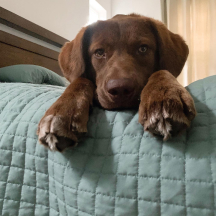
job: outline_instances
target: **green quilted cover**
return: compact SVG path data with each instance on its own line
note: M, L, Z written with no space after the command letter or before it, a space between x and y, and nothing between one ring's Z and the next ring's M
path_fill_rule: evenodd
M138 122L138 115L136 111L111 112L95 108L89 120L87 138L82 141L76 149L67 150L65 153L51 152L38 143L36 132L37 124L44 113L50 106L64 91L64 87L31 84L11 83L0 83L0 215L5 216L77 216L101 215L130 216L136 215L143 216L187 216L212 216L216 214L216 85L216 75L199 81L190 85L188 89L194 98L198 114L192 124L191 128L177 138L173 138L166 142L159 138L152 137L149 133L143 132L143 128Z

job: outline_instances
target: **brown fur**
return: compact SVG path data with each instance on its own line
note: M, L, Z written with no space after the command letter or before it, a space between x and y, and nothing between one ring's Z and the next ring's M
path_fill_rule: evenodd
M60 65L64 75L71 83L61 97L52 105L43 118L40 123L38 132L40 141L44 144L49 146L48 143L53 136L46 138L49 133L54 134L56 139L55 143L58 147L58 137L66 137L76 142L78 137L72 130L72 128L78 132L83 132L87 130L87 125L89 110L89 105L93 103L93 96L98 105L106 109L114 109L139 108L139 121L144 127L144 129L156 134L160 134L166 139L173 134L179 133L183 129L189 126L196 113L192 99L188 92L177 82L176 77L180 74L189 53L188 48L183 39L178 35L172 33L160 22L153 19L135 14L129 15L118 15L107 21L99 21L92 25L82 28L74 40L65 44L59 56ZM117 80L130 79L133 90L133 94L129 97L120 100L114 101L107 90L107 83L112 79ZM97 49L105 49L105 57L97 58L95 54ZM146 52L141 54L137 51L142 44L148 47ZM41 133L40 128L48 128L46 133ZM54 118L61 119L61 121L49 120ZM53 132L50 130L54 127ZM52 121L56 123L49 123Z
M143 125L145 130L149 131L154 134L163 135L165 141L172 135L177 135L183 130L190 126L190 122L192 121L195 116L196 112L193 100L185 88L179 84L175 77L168 71L162 70L154 73L149 79L148 83L143 89L141 95L141 102L139 108L139 122Z
M52 150L56 150L61 151L68 147L71 147L77 144L78 140L80 134L87 132L87 124L89 116L89 109L92 104L94 92L95 88L91 81L84 78L77 78L67 87L65 91L61 96L47 111L44 116L39 123L37 132L39 136L39 141L44 145ZM48 139L52 139L50 143ZM61 142L58 141L61 137Z

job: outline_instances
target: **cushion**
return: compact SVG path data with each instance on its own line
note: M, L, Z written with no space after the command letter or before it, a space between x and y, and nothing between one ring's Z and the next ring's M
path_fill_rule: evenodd
M38 122L45 112L51 105L64 91L64 87L17 83L0 83L0 90L0 215L12 215L69 216L107 215L130 216L134 215L155 216L159 215L166 216L204 216L214 215L216 202L216 119L216 75L193 83L187 87L195 102L197 114L189 129L182 134L167 141L151 136L148 132L144 132L142 127L138 122L138 111L107 111L95 107L88 123L88 133L76 148L68 150L63 153L49 151L38 143L36 132Z
M40 66L34 65L29 65L22 64L18 65L9 66L1 68L0 69L0 82L20 82L25 83L42 84L46 83L47 84L54 85L65 86L65 82L63 78L49 69Z

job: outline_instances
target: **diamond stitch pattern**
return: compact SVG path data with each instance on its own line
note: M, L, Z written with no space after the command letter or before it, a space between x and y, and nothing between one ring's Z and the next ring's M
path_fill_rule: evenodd
M49 151L38 143L36 132L38 122L45 112L57 98L61 95L65 88L56 86L15 83L0 83L0 215L5 216L86 216L95 215L102 216L106 215L123 216L212 216L216 215L216 90L216 75L193 83L187 87L194 99L197 111L197 115L190 128L181 135L164 142L159 138L153 137L148 133L143 131L142 127L138 122L138 113L134 111L106 111L95 107L88 123L88 133L80 143L77 148L68 150L63 153Z

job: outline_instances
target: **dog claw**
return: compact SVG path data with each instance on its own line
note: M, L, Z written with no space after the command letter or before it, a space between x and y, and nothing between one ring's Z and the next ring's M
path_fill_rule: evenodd
M45 139L48 144L49 147L51 151L57 151L56 145L58 142L58 141L55 135L51 133L45 136L47 137Z

